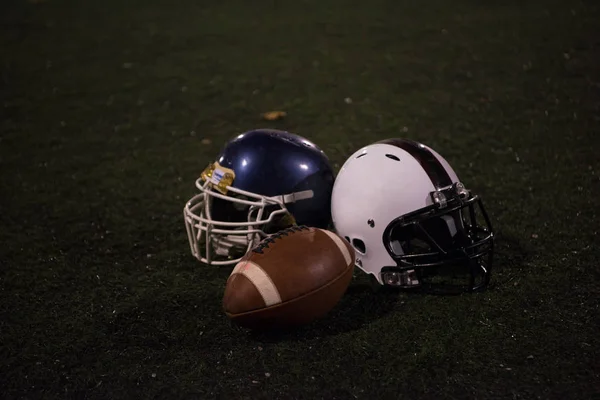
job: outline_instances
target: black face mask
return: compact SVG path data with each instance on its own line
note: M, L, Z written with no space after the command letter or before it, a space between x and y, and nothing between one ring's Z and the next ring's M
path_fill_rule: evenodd
M478 290L488 285L493 253L493 236L491 224L480 199L475 196L468 199L453 199L443 209L433 205L392 221L384 232L383 238L386 249L397 265L382 267L382 275L396 273L400 282L408 281L407 287L417 287L437 292L458 292ZM405 274L410 274L411 279L403 279Z

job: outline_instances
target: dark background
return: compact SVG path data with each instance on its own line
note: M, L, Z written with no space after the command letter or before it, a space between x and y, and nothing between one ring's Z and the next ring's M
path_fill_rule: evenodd
M52 0L31 2L10 0L0 4L0 398L66 398L115 399L150 398L357 399L400 398L588 399L600 396L598 232L600 92L600 7L596 1L425 1L345 0L278 1ZM359 147L388 137L407 137L424 142L446 156L467 186L482 195L497 231L497 255L492 287L485 293L447 298L372 291L359 272L342 301L328 317L303 329L283 334L257 335L231 325L221 310L221 297L229 269L202 266L190 255L181 210L194 191L194 181L228 139L253 127L287 128L318 143L338 168ZM261 121L261 112L285 109L288 117L276 122Z

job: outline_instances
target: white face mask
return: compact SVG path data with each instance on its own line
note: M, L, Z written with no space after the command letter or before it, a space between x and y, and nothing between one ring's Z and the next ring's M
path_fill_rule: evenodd
M186 203L184 210L184 219L192 255L202 262L211 265L233 265L240 261L244 254L265 237L276 231L295 224L295 220L286 208L286 204L313 197L312 190L270 197L230 187L236 175L233 170L221 166L216 162L208 167L196 181L196 187L201 191Z

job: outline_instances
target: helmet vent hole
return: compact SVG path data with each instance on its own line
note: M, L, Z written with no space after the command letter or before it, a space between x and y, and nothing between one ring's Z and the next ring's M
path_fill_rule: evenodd
M366 248L365 244L362 240L358 239L354 238L356 239L352 239L352 244L355 249L359 252L363 254L367 253L366 252Z
M396 156L392 154L388 154L384 155L388 158L389 158L396 161L400 161L400 159Z
M351 243L351 241L349 237L347 236L343 237L345 238L347 242Z
M367 155L366 151L365 153L359 154L357 157L356 155L356 159L360 158Z

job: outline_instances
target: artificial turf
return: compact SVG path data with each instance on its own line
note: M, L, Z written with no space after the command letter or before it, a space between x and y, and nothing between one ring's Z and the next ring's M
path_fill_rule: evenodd
M8 0L0 6L0 398L68 398L105 399L169 398L286 399L466 398L489 399L590 399L600 397L598 230L600 187L600 6L595 1L358 1L348 0L262 1L142 1ZM447 297L373 290L359 271L340 304L324 319L293 332L258 335L232 325L221 310L221 297L229 269L202 266L190 255L181 211L186 200L195 193L194 181L228 139L256 126L284 129L306 136L324 149L337 169L358 147L392 136L419 140L438 150L452 163L465 185L482 196L498 235L492 287L480 294ZM286 118L271 123L260 119L261 112L286 110Z

